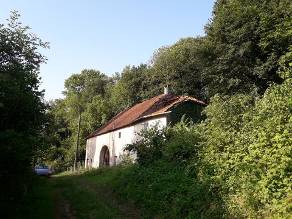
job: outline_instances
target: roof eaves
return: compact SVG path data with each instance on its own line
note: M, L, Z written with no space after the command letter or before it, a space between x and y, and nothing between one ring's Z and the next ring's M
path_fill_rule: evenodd
M183 102L190 101L192 101L205 106L208 105L202 101L198 100L195 98L188 96L180 96L180 97L168 106L161 112L159 112L147 114L147 110L139 116L138 117L137 119L129 123L119 127L115 128L114 127L114 126L108 130L103 132L101 131L105 128L111 123L124 113L128 111L131 107L126 108L111 119L109 121L94 132L89 135L86 139L87 139L98 136L104 134L123 128L130 126L144 119L151 118L153 117L167 114L171 112L170 109ZM160 95L155 98L157 98L152 106L148 108L148 110L155 104L158 102L163 95Z
M152 118L153 117L165 115L171 113L171 111L164 111L166 112L155 113L149 114L151 115L146 115L137 119L136 121L140 121L142 119Z
M118 130L123 128L128 127L137 123L141 121L142 120L147 119L158 116L162 116L170 113L172 111L166 111L168 112L157 113L153 113L153 114L141 117L140 117L134 121L126 125L116 128L114 128L110 130L104 132L100 132L99 134L98 130L95 132L96 134L89 135L86 139L87 139L98 136L109 133L110 132ZM100 131L102 128L101 126Z

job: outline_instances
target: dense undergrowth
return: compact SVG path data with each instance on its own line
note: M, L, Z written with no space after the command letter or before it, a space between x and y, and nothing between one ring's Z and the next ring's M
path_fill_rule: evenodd
M200 124L195 125L191 123L182 122L171 128L162 131L154 128L147 131L139 142L128 146L129 150L136 151L138 156L137 164L126 167L120 167L110 170L98 170L101 177L105 177L116 193L120 194L123 198L134 201L144 212L145 217L172 218L288 218L291 212L291 192L292 110L292 79L287 79L283 84L271 87L260 100L247 95L225 96L215 96L205 111L207 119Z
M259 100L247 95L225 96L216 96L205 110L206 120L197 125L185 120L172 127L162 130L153 128L143 133L140 141L128 146L128 150L137 151L137 162L131 165L125 164L111 168L105 168L73 174L69 173L60 174L47 181L41 180L39 184L34 186L34 192L29 194L24 209L19 209L19 213L27 215L44 215L50 218L57 214L64 204L71 204L69 213L79 218L87 218L95 214L99 218L105 218L105 215L110 215L114 218L123 218L123 211L119 208L121 203L132 206L133 212L143 218L288 218L291 214L291 194L292 108L292 79L288 79L281 85L272 86ZM124 208L126 213L128 208Z

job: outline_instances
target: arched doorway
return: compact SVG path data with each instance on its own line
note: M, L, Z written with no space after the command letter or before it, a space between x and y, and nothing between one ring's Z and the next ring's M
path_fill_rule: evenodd
M103 146L100 152L99 166L101 167L108 166L109 166L110 157L109 150L107 146Z

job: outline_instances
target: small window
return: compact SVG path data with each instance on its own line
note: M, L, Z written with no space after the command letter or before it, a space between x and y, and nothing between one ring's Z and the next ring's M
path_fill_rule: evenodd
M118 135L119 138L121 138L121 132L119 132Z

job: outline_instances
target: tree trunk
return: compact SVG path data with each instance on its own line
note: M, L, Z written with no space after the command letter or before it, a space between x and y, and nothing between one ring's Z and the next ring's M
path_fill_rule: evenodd
M74 171L76 171L77 163L78 151L79 145L80 131L81 115L81 111L79 111L78 127L77 139L76 144L75 156L74 163Z

